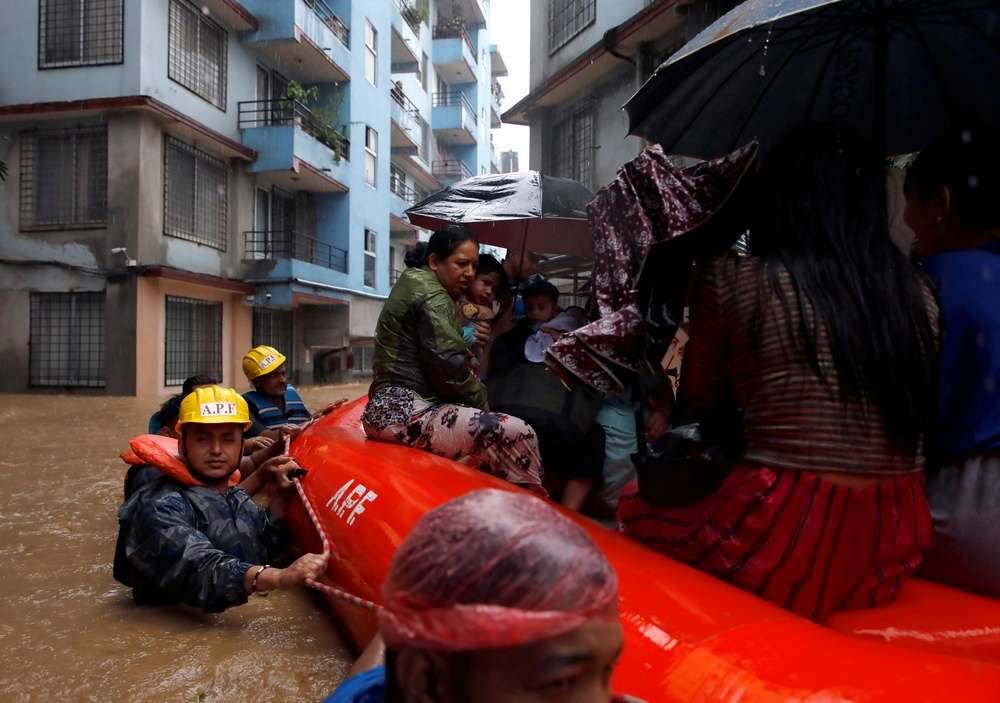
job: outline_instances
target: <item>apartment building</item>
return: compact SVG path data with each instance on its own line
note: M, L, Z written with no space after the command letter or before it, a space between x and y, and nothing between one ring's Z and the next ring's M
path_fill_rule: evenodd
M530 126L529 168L542 170L549 174L573 178L595 190L611 180L622 164L635 157L644 145L641 139L627 137L627 117L621 107L657 66L702 29L737 4L737 0L531 0L531 65L529 94L503 113L503 122Z
M252 344L269 343L285 350L298 383L332 382L363 375L369 370L375 322L402 260L404 247L420 235L405 219L405 208L453 179L494 169L490 130L499 125L498 78L505 70L499 53L490 44L486 0L22 0L0 4L4 41L0 46L0 158L8 168L0 193L0 339L7 364L0 391L88 388L112 394L154 396L173 392L189 374L211 373L227 384L244 387L239 358Z

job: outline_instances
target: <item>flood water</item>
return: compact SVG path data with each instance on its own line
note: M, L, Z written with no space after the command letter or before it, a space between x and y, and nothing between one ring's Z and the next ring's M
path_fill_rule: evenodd
M129 398L53 395L1 395L0 423L4 438L0 450L0 701L68 700L135 701L318 701L344 677L351 656L319 599L304 591L278 592L218 615L205 615L192 610L135 608L128 590L112 579L112 563L125 467L118 456L131 436L143 432L156 403ZM357 397L365 391L363 386L301 388L311 408L341 397Z

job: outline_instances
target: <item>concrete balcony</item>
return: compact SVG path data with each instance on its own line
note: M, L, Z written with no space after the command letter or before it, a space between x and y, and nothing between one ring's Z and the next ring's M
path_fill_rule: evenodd
M410 0L394 0L394 9L392 15L391 57L392 73L416 73L419 69L419 45L420 25L414 8Z
M257 262L275 262L285 258L308 263L334 271L346 273L348 269L347 251L312 237L290 230L244 231L244 245L243 260L248 263Z
M343 192L348 191L350 142L345 137L330 126L322 124L303 104L288 99L239 102L239 126L244 144L257 152L258 157L249 170L255 173L267 173L274 184L286 189L314 192Z
M445 17L464 17L469 24L483 24L487 22L487 13L483 4L482 0L451 0L451 2L439 3L439 10Z
M464 161L455 159L435 161L432 166L432 170L435 177L442 183L449 184L472 177L473 175L472 171Z
M433 29L433 38L432 59L439 76L449 84L471 83L476 81L478 64L476 51L471 38L465 26L439 25Z
M490 48L491 72L494 77L498 76L503 77L508 76L508 69L504 60L500 53L497 45L493 44Z
M225 26L240 32L257 31L260 26L257 19L244 5L240 0L201 0L199 6L211 17Z
M391 100L390 105L391 127L391 147L395 153L410 155L416 155L419 151L421 135L421 128L418 108L410 101L399 87L394 86L390 91Z
M243 5L255 15L261 28L244 36L243 41L249 46L262 53L286 78L304 83L341 82L350 79L350 37L348 27L340 17L334 13L325 0L242 0Z
M454 91L443 93L435 93L432 97L432 124L439 143L450 145L472 145L477 143L478 119L475 110L468 99L463 93Z

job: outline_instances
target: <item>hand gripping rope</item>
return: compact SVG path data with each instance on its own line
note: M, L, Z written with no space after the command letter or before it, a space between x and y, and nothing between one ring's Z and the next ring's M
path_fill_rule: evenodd
M330 541L319 519L315 509L306 492L299 478L293 478L292 482L309 517L321 540L324 556L329 557L333 554ZM373 602L313 579L306 579L306 585L340 600L365 609L375 611L379 610L381 606ZM291 445L287 435L284 440L285 444L284 452L287 456Z

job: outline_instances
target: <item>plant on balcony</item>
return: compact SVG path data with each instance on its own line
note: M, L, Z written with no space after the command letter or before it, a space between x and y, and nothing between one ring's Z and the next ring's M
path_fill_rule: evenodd
M345 130L342 124L338 128L335 124L339 116L344 96L342 90L337 92L320 105L319 86L306 87L293 80L288 83L285 94L282 100L284 109L293 111L296 103L306 107L311 115L309 123L301 126L314 137L331 148L334 152L337 160L345 158L348 143L344 134Z
M468 20L460 15L455 17L444 19L439 18L437 29L446 34L452 34L459 37L465 30Z
M428 22L430 15L429 0L416 0L412 6L413 17L417 24L423 24Z

